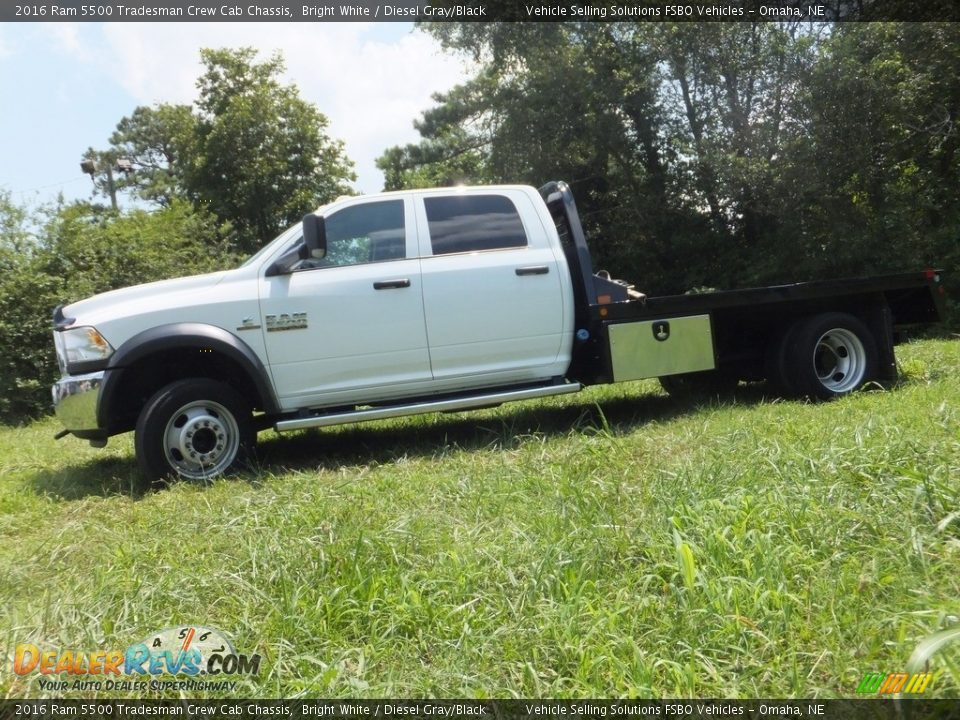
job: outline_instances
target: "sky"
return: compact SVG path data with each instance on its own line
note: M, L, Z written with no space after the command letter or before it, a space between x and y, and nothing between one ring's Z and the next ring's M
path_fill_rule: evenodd
M11 192L14 202L34 206L54 200L61 191L67 201L90 197L93 183L79 168L80 157L88 147L105 148L118 121L140 105L192 102L196 98L195 81L200 72L199 48L254 46L264 58L280 49L288 65L285 80L295 83L304 99L315 104L329 119L328 135L345 141L347 155L356 163L356 190L366 193L381 191L383 178L373 161L388 147L418 140L412 121L433 104L430 96L465 80L470 69L467 59L443 53L431 37L407 23L8 23L0 25L0 189Z

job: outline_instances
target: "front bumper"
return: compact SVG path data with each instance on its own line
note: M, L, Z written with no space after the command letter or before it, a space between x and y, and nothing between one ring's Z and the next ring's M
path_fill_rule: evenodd
M66 428L75 435L90 436L100 429L97 423L97 408L105 371L100 371L83 375L65 376L51 387L56 415Z

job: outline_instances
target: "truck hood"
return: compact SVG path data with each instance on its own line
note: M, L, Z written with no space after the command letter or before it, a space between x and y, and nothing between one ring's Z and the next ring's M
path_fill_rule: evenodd
M212 273L159 281L124 288L99 294L71 304L63 309L64 316L76 319L76 325L101 325L117 318L134 316L138 314L202 303L204 299L231 271L221 271Z

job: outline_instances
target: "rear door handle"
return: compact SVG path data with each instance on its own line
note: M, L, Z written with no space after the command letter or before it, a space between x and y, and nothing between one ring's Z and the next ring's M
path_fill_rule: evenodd
M409 279L404 278L402 279L398 279L373 282L373 286L375 290L394 289L410 287L411 283Z
M516 275L521 276L548 274L549 270L548 266L529 266L517 268L515 270Z

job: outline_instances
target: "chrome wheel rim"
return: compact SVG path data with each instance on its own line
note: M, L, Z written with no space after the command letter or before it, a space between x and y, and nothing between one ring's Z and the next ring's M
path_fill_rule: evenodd
M813 360L816 374L823 387L834 393L845 393L856 389L863 380L867 368L866 353L863 343L856 334L849 330L841 328L836 328L825 332L816 343Z
M164 454L171 468L182 477L194 480L201 480L215 476L227 469L236 457L239 449L239 429L236 419L224 406L212 401L198 400L184 405L171 415L164 432Z

